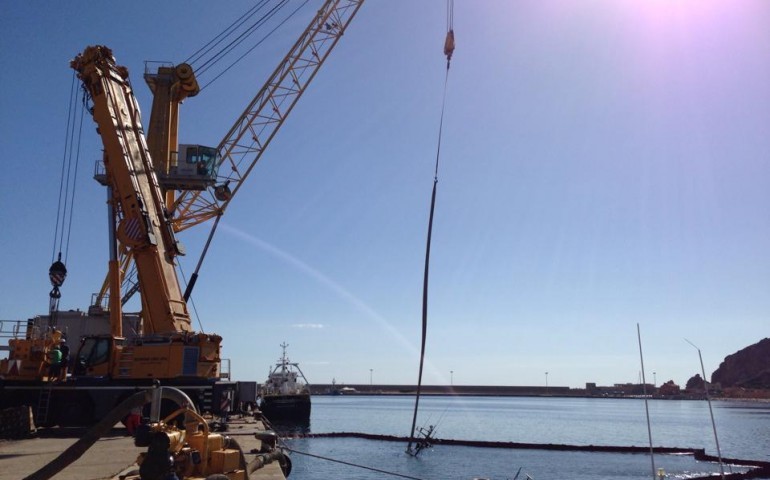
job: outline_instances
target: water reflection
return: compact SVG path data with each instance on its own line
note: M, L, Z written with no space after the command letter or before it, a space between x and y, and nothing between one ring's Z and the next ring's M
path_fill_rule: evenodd
M281 437L293 437L310 433L310 419L297 420L279 419L281 420L271 421L270 424L275 432Z

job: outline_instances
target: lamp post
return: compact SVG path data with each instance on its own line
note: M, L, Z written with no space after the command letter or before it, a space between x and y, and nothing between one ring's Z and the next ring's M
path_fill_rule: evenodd
M450 386L453 386L453 370L450 370Z
M548 371L546 371L545 374L545 383L546 393L547 395L548 385Z
M373 369L370 368L370 390L373 385Z
M652 385L656 388L657 386L656 377L656 373L657 372L653 371L654 384Z

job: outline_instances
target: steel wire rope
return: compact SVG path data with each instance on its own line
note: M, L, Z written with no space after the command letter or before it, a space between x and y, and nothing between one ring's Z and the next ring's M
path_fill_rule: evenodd
M409 440L406 452L411 455L416 456L419 450L412 450L412 444L415 440L415 432L421 392L427 332L428 310L428 296L430 253L433 223L437 191L438 174L445 109L449 71L454 47L453 16L453 0L447 0L447 32L444 47L444 53L447 58L446 69L438 134L434 175L427 234L423 286L421 346L417 388L415 398L415 404Z
M345 465L363 469L392 476L414 480L425 480L421 478L397 473L353 463L332 458L301 451L287 447L283 447L287 450L294 453L314 458L328 461Z
M62 240L63 236L65 217L62 209L66 210L66 205L67 201L66 196L65 182L67 166L69 155L72 124L74 120L74 107L77 89L76 82L76 74L73 70L67 118L65 136L65 143L62 156L62 161L58 199L55 229L52 251L51 262L55 261L56 257L57 245L60 254L61 252ZM62 231L60 236L59 226Z
M425 480L420 478L383 470L358 464L353 463L313 454L306 452L296 450L288 446L284 438L278 435L277 441L281 449L294 453L311 457L336 463L338 463L354 467L398 477L416 480ZM263 416L261 421L271 430L276 431L275 427L272 424L267 418Z
M80 151L83 128L83 122L85 114L85 110L80 103L81 106L77 109L80 113L79 125L77 137L77 145L75 155L75 162L72 185L72 194L70 198L68 226L67 227L67 239L65 245L65 252L64 256L66 264L68 258L68 254L72 228L72 223L74 215L75 207L76 186L80 155Z
M446 27L448 32L453 30L454 2L453 0L447 0L447 23Z
M228 71L240 62L244 58L271 36L276 30L282 26L310 1L306 0L300 5L275 27L266 34L266 35L250 48L210 81L201 87L201 92L217 80Z
M234 62L209 82L202 87L201 91L210 85L239 62L247 55L262 43L279 28L295 15L307 4L309 0L305 0L302 4L293 11L261 39L250 49L243 54ZM231 161L232 165L231 172L225 176L221 177L223 182L236 180L241 177L239 168L249 155L257 141L253 139L251 143L241 155L237 161ZM278 107L282 106L284 102L288 101L286 97L282 97L277 103ZM259 132L260 136L265 129L269 128L267 124L263 124ZM275 114L275 110L270 118L272 122Z
M288 0L281 0L276 6L272 7L269 11L248 27L234 39L213 55L197 68L200 74L204 72L217 63L254 33L287 4Z
M238 28L262 8L267 4L268 0L261 0L260 2L248 10L221 32L191 55L183 63L193 64L202 58L206 54L210 52L213 48L223 41L230 34L229 32Z
M210 68L220 61L233 50L244 42L249 36L253 34L269 20L279 12L287 4L288 0L282 0L277 4L255 22L249 26L241 33L201 65L196 68L199 75L203 74Z

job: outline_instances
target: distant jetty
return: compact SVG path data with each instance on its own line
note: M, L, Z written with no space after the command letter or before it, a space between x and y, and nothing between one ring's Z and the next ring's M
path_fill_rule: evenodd
M640 398L644 396L661 399L690 400L699 400L706 399L701 389L692 390L666 389L662 386L656 387L650 384L616 384L612 386L597 386L590 382L585 388L573 388L565 386L502 386L476 385L422 385L421 394L431 396L485 396L514 397L519 396L615 398ZM312 395L416 395L417 385L367 384L337 384L314 384L310 386ZM769 397L770 390L760 390L741 396L730 390L709 389L713 398L729 398L733 399L748 398L760 399Z
M586 389L573 389L569 387L551 386L497 386L475 385L422 385L420 394L427 395L485 396L586 396ZM416 385L391 385L369 384L312 384L311 393L315 395L332 394L355 395L414 395L417 389Z

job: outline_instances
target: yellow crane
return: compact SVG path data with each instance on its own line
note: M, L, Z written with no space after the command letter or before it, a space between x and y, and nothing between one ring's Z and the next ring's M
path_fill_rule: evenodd
M94 422L138 388L149 388L155 380L181 389L196 404L216 413L221 396L232 394L237 382L221 382L220 336L193 331L187 305L176 275L176 257L184 252L175 233L222 214L362 4L364 0L327 0L289 52L216 149L199 146L177 146L179 103L201 91L189 65L163 66L154 74L145 74L154 96L149 139L145 139L139 111L126 68L117 65L109 49L102 46L89 47L71 63L93 101L92 112L104 146L104 162L94 177L107 187L111 217L109 275L96 303L100 308L108 290L110 333L83 336L71 379L57 383L47 376L46 355L63 343L63 331L29 325L24 336L11 339L9 357L1 360L0 407L33 405L39 425L82 425ZM128 264L134 262L139 276L134 288L140 292L142 310L133 332L125 336L122 327L128 315L122 312L121 284L125 281Z
M171 214L171 222L175 232L180 232L222 215L233 198L239 190L290 113L340 39L365 0L326 0L294 44L232 126L216 148L193 145L177 145L178 117L179 105L185 98L197 94L197 83L191 70L187 64L159 69L156 75L145 75L154 94L148 141L161 186L166 192L166 203ZM129 275L133 259L125 248L120 249L118 262L123 290L122 303L126 302L138 288L136 281ZM115 308L116 289L110 288L109 275L93 303L99 306L111 291L110 309ZM188 297L197 277L197 272L191 278L185 297Z

